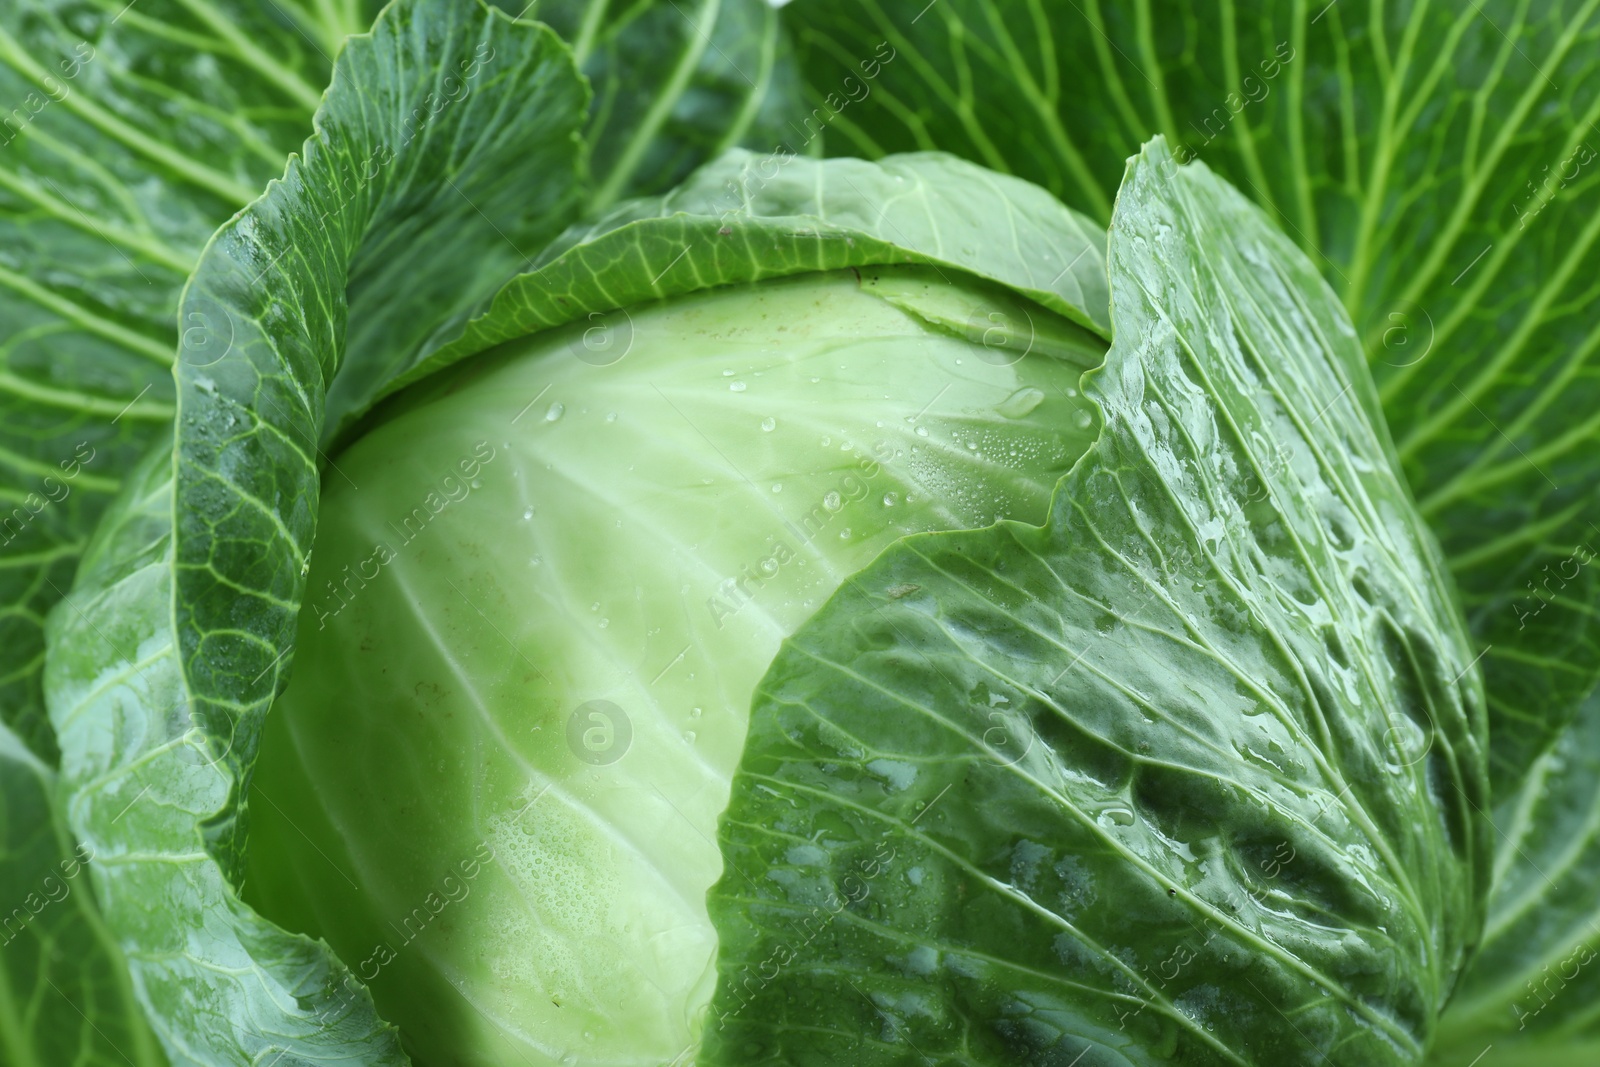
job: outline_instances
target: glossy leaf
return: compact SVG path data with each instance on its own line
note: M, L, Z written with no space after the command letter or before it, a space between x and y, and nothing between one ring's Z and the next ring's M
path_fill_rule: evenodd
M138 4L72 4L51 0L13 0L0 25L0 413L0 715L45 759L55 758L40 691L45 611L68 589L85 540L125 473L172 417L178 293L212 230L254 198L304 138L342 36L368 25L375 3L274 7L240 0L143 0Z
M56 754L40 695L44 613L69 588L84 542L125 474L173 415L171 364L177 345L226 344L199 322L177 319L179 292L213 231L260 192L304 139L345 36L367 29L381 5L377 0L141 0L137 3L17 0L7 6L0 32L0 477L0 715L47 761ZM505 0L507 13L542 19L572 36L598 89L588 133L593 150L590 203L665 189L729 143L771 145L797 97L796 74L773 9L759 0L714 0L692 5L572 0L531 5ZM432 339L444 340L470 308L538 254L552 232L537 212L465 220L459 243L476 251L452 266L479 275L447 306L427 252L410 243L403 226L352 273L356 300L369 289L430 309L434 328L380 333L382 319L359 317L352 324L350 369L330 393L332 423L363 409L375 390ZM500 90L442 77L418 103L426 113L466 92ZM494 226L504 241L479 241Z
M214 236L186 290L180 312L199 329L179 347L175 441L143 462L86 556L74 592L52 615L46 694L60 741L69 826L99 857L98 883L104 921L126 953L139 999L175 1063L251 1065L272 1062L403 1063L396 1032L375 1015L368 995L323 946L266 924L237 899L243 781L252 762L261 718L284 676L315 516L327 385L347 355L346 333L419 343L403 324L425 332L480 279L470 270L450 271L399 303L372 279L406 257L382 254L398 238L432 249L480 232L496 216L537 227L576 201L578 142L587 99L568 50L552 32L473 3L412 1L390 6L369 35L350 38L316 121L317 132L263 197ZM433 92L452 77L467 88L442 108Z
M787 9L830 152L851 155L937 147L1037 181L1097 219L1107 219L1125 158L1155 132L1203 159L1250 196L1315 262L1358 326L1410 484L1462 591L1499 736L1491 754L1498 787L1511 789L1600 677L1600 578L1593 567L1559 578L1558 565L1580 550L1593 554L1600 532L1600 329L1592 280L1600 266L1600 132L1600 68L1593 45L1600 9L1594 0L1379 3L1375 0L1112 4L1097 0L1045 5L1024 0L955 0L891 6L878 0L799 0ZM882 42L895 56L868 79L862 67ZM851 75L871 93L857 102L836 87Z
M1234 190L1201 166L1177 168L1159 140L1135 159L1119 195L1107 247L1115 338L1104 368L1088 375L1084 392L1102 408L1103 434L1057 489L1048 523L906 537L853 579L785 645L757 691L749 738L720 834L727 868L711 899L720 934L719 985L701 1064L1285 1064L1404 1064L1419 1060L1480 925L1489 862L1482 692L1438 552L1387 460L1385 436L1362 413L1357 334L1310 262Z

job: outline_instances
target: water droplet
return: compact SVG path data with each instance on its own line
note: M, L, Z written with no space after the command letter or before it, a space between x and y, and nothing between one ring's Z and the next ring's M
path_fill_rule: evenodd
M609 624L609 619L603 618L599 620L598 626L600 629L604 629L608 628Z
M783 487L781 483L772 483L771 490L774 494L781 493Z
M604 421L608 423L612 423L616 421L618 417L616 412L608 412Z
M690 718L698 718L702 715L703 711L702 707L692 707L690 714Z
M847 527L841 531L839 536L841 540L848 540L852 533L851 528Z
M544 418L546 422L552 423L557 421L563 416L565 409L563 404L559 401L551 404L547 410Z
M838 511L842 506L842 496L836 491L829 491L825 496L823 502L825 508L830 511Z
M893 507L899 503L899 499L898 494L891 492L884 495L882 502L885 507Z
M1135 820L1134 814L1130 809L1122 807L1110 807L1103 810L1099 817L1102 823L1107 822L1119 826L1132 826Z
M979 447L977 441L968 441L965 446L971 451L976 451Z
M831 437L826 436L821 439L820 444L823 447L827 447L831 445Z
M922 426L918 426L915 431L918 436L923 437L928 437L928 430Z
M1079 429L1089 429L1093 423L1093 417L1089 411L1085 410L1080 410L1074 414L1074 422Z
M694 744L697 738L696 732L692 730L684 732L683 739L690 744Z
M525 520L531 520L535 514L533 507L529 506L524 509L521 517Z
M1004 417L1013 419L1022 418L1037 408L1045 397L1044 391L1033 386L1017 390L996 406L996 411Z
M776 421L772 416L767 416L761 422L761 429L766 432L772 432L776 426Z
M731 369L725 369L721 372L723 377L731 377L734 375L735 371Z
M736 393L745 391L747 387L746 383L741 380L735 380L729 384L729 390Z

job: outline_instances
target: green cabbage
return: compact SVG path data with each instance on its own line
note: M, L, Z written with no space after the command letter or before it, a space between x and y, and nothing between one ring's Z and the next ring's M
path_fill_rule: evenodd
M1597 3L1044 5L998 0L659 3L297 0L18 1L0 22L0 1063L22 1067L599 1067L1075 1067L1580 1065L1600 1048L1596 641L1595 186Z
M515 341L433 380L342 454L324 496L291 685L275 708L257 767L249 882L266 916L324 937L369 983L384 1014L403 1020L424 1062L667 1064L697 1045L716 974L716 939L705 896L724 868L714 838L743 746L753 690L783 641L857 571L904 534L1045 518L1050 490L1094 437L1091 410L1075 386L1104 344L1035 306L1035 336L989 346L944 332L892 303L904 291L942 305L984 300L972 281L909 267L825 273L707 291Z

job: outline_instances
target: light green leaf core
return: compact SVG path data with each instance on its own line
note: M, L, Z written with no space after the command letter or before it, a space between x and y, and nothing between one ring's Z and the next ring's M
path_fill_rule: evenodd
M697 1046L715 975L716 938L705 894L723 871L715 829L742 751L752 692L783 641L861 567L906 533L1043 519L1052 487L1093 439L1097 423L1076 385L1104 345L1055 314L954 272L905 267L835 271L709 291L599 316L504 346L421 385L334 463L326 486L291 684L271 716L255 780L249 884L264 914L322 937L365 979L422 1064L650 1064L685 1062Z

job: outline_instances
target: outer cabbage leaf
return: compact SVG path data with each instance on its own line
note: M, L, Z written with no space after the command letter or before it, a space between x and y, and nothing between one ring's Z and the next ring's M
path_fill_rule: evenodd
M570 42L596 93L586 137L592 186L590 207L602 211L623 197L662 193L681 182L695 167L737 145L768 151L785 142L790 122L798 115L800 95L798 73L775 7L764 0L700 0L625 4L611 0L544 0L527 12L552 26ZM527 8L522 0L497 0L514 15Z
M544 257L545 246L575 215L602 211L620 197L661 192L733 143L770 143L774 128L798 98L797 77L774 10L762 0L704 0L692 5L650 0L616 8L609 0L567 0L530 4L523 0L495 0L509 14L546 21L568 41L595 90L582 143L586 174L581 202L538 203L545 192L538 171L522 167L531 204L505 203L502 211L466 216L447 247L448 265L440 262L441 246L418 240L398 216L389 227L390 236L365 252L353 270L352 299L412 304L431 316L428 324L375 315L352 315L346 363L329 389L327 438L365 411L390 382L458 333L510 277ZM468 93L500 94L504 89L493 83L458 85L443 71L434 94L446 102Z
M1591 696L1557 745L1538 760L1519 791L1495 806L1496 842L1495 883L1482 947L1442 1022L1440 1044L1431 1063L1468 1064L1487 1051L1478 1067L1578 1067L1600 1059L1600 914L1595 888L1600 882L1600 696Z
M92 1067L164 1067L166 1062L132 995L123 957L94 907L87 868L94 855L74 842L55 806L58 777L6 727L0 724L0 826L6 846L0 850L0 1059L11 1067L50 1067L69 1063Z
M853 579L785 645L757 692L747 747L720 832L727 868L710 901L720 938L719 984L702 1064L1402 1064L1419 1060L1481 924L1489 861L1482 688L1437 548L1388 460L1384 436L1353 398L1358 336L1311 263L1252 206L1202 166L1177 168L1159 140L1133 163L1119 195L1108 246L1115 339L1104 367L1085 381L1104 418L1102 436L1058 487L1048 523L906 537Z
M915 154L875 163L849 160L817 161L786 154L731 150L664 197L634 200L562 234L527 272L509 281L486 312L453 341L388 386L391 393L431 375L444 366L507 341L587 317L607 343L624 343L625 322L605 315L630 304L720 285L857 266L911 263L965 272L1015 291L1084 327L1085 349L1109 338L1103 230L1030 184L994 174L950 156ZM1027 346L1032 326L1003 300L966 308L947 327L985 343Z
M7 5L0 31L0 531L0 715L48 762L56 757L40 691L45 613L69 586L88 535L128 470L172 418L172 356L178 345L226 347L226 334L178 317L178 295L213 230L253 200L303 141L345 36L368 28L381 5L375 0L142 0L137 3L18 0ZM690 5L651 0L624 6L602 0L504 1L507 13L543 19L571 35L600 91L592 106L590 204L667 187L727 144L745 141L771 147L797 99L796 73L774 11L760 0L718 0ZM428 310L436 328L380 333L385 317L355 316L348 363L369 368L346 374L330 398L335 417L363 409L375 389L531 258L566 221L521 211L463 218L459 243L476 251L448 268L477 272L476 286L440 281L435 248L420 249L397 224L393 240L352 271L358 303L366 290ZM426 112L465 93L498 90L441 74L417 102Z
M59 741L69 827L96 855L96 890L105 924L127 957L134 993L175 1064L403 1063L396 1032L375 1015L368 995L322 945L286 934L255 916L236 896L243 795L262 715L284 678L315 516L326 389L347 354L346 325L362 318L366 335L410 338L393 320L429 329L432 309L359 284L384 270L381 250L397 238L467 257L465 242L486 217L531 220L575 202L586 94L568 50L552 32L476 4L414 1L388 7L369 34L349 39L316 119L316 133L262 198L224 227L206 248L179 310L204 333L185 336L176 368L177 412L172 443L152 451L98 531L72 595L51 614L46 693ZM481 87L434 111L435 87L452 78ZM468 288L477 277L436 260L443 274ZM447 305L463 295L447 287L439 295Z
M1600 678L1600 573L1557 574L1564 559L1600 548L1600 321L1594 313L1600 254L1600 66L1594 46L1600 11L1594 0L1485 0L1472 3L1282 0L1196 6L1167 0L1042 4L1026 0L954 0L891 6L876 0L800 0L787 9L830 151L854 155L937 147L1037 181L1096 218L1106 219L1124 158L1154 132L1198 155L1252 197L1314 260L1358 326L1407 477L1461 587L1498 737L1491 754L1497 788L1511 789ZM881 40L897 52L870 80L860 66ZM840 85L852 75L871 93L854 102Z
M254 198L304 138L342 36L368 26L375 2L275 6L243 0L144 0L136 5L13 0L0 27L0 459L0 715L48 762L55 755L40 690L45 612L68 588L86 538L127 471L172 417L178 293L213 229Z
M114 941L94 915L88 874L64 881L62 863L75 870L77 847L54 811L56 743L45 712L42 688L45 613L70 587L88 536L127 472L172 417L178 293L214 227L249 202L304 137L343 34L367 26L376 3L266 4L228 0L87 4L45 0L8 2L0 26L0 717L44 763L0 758L0 786L9 814L0 833L0 909L32 916L29 899L46 904L0 955L9 1011L0 1011L0 1059L16 1064L159 1063L162 1056L140 1018Z

